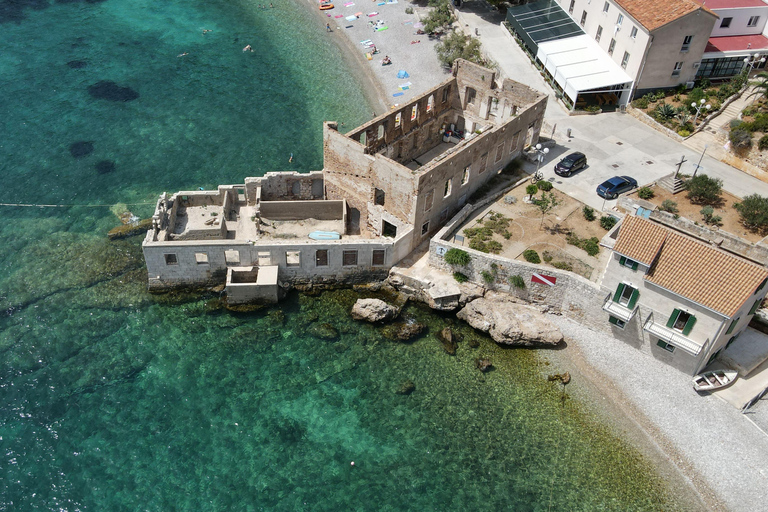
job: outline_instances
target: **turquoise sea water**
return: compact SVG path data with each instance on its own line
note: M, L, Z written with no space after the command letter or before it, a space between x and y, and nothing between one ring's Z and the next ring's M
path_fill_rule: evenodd
M221 310L216 295L147 295L139 238L109 243L104 234L119 223L108 207L23 208L0 205L0 510L211 510L673 510L681 508L648 461L580 403L546 380L548 369L535 351L502 349L462 324L412 305L405 317L428 324L428 332L411 343L390 342L381 328L353 322L347 314L357 295L349 290L315 296L293 294L278 307L245 314ZM32 1L0 3L0 82L2 203L105 205L128 202L134 212L147 217L159 192L231 183L272 170L321 168L321 123L330 118L354 127L371 113L358 83L312 13L299 3L276 0L274 9L260 9L258 3L231 1ZM433 334L451 323L464 337L455 356L446 354ZM476 357L489 356L497 369L482 375L473 365ZM396 393L408 379L416 386L410 396Z

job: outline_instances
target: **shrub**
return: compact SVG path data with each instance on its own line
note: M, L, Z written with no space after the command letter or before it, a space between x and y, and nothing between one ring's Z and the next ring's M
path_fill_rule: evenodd
M460 249L455 248L451 248L445 253L444 258L446 262L451 265L458 265L463 266L469 263L471 258L467 252Z
M644 110L648 108L650 103L650 99L646 96L644 96L638 99L637 99L632 102L632 105L636 108Z
M536 251L531 249L526 249L528 250L523 251L523 258L527 261L531 263L538 264L541 262L540 258L537 252Z
M590 256L596 256L599 252L599 240L595 237L591 237L593 238L588 239L583 242L581 246Z
M751 122L746 123L746 122L741 125L741 127L751 132L756 132L768 133L768 114L764 113L760 113L755 116L755 119Z
M496 254L500 253L503 247L501 243L497 241L493 240L489 240L486 245L487 251L491 253Z
M595 220L596 217L594 209L586 205L582 208L582 212L585 219L586 220L590 222Z
M472 238L469 243L469 247L474 250L487 253L488 249L486 243L482 240L478 238Z
M677 131L677 134L681 136L682 137L686 137L690 136L691 132L689 130L685 129L681 129Z
M687 196L690 201L695 204L716 205L722 203L722 180L718 178L711 178L703 173L690 179L685 181L685 188L687 191Z
M738 119L733 119L729 122L729 126L730 130L737 129L743 125L744 123L742 120Z
M752 231L765 232L768 227L768 197L763 197L757 194L753 194L745 197L740 203L733 204L735 209L739 212L742 224Z
M638 197L642 199L646 200L650 199L654 197L655 193L652 188L645 186L646 187L641 187L638 191Z
M751 133L743 128L739 127L739 128L731 130L729 134L729 139L734 149L745 150L751 148L752 144L752 137Z
M560 270L573 271L573 267L570 263L566 262L559 261L552 263L552 266Z
M531 196L535 195L538 191L539 189L537 185L535 184L529 184L526 188L526 194L530 196Z
M460 283L463 283L468 281L468 277L464 274L460 272L455 272L454 271L453 276L456 281Z
M486 284L493 284L495 280L495 275L488 271L484 270L480 273L483 279Z
M714 208L711 206L706 206L700 210L700 212L704 218L705 223L709 225L713 225L718 226L722 225L722 217L720 216L714 215Z
M760 138L758 143L758 147L760 150L764 150L768 149L768 134L767 134L765 135L764 135Z
M542 180L536 183L539 190L546 191L544 192L552 190L553 186L551 182Z
M696 87L691 89L687 96L686 103L689 108L691 103L699 103L701 99L705 99L705 95L704 91L702 87Z
M677 204L675 201L668 199L664 200L659 208L661 211L665 211L674 214L678 213L678 209Z
M413 8L412 7L408 7L405 9L405 13L408 14L413 14L414 12Z
M523 289L526 287L525 280L519 275L512 275L509 279L511 285L519 289Z
M549 263L553 258L553 257L549 251L543 251L542 256L544 262Z
M608 230L609 230L614 227L618 220L614 217L609 215L610 216L602 216L600 220L600 224L603 229Z

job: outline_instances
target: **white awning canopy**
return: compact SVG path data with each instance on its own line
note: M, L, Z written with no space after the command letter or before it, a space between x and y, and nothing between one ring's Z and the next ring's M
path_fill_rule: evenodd
M608 88L612 91L617 92L631 89L633 79L603 51L589 35L581 35L575 37L543 42L538 45L537 59L541 62L570 99L575 102L577 97L581 93Z

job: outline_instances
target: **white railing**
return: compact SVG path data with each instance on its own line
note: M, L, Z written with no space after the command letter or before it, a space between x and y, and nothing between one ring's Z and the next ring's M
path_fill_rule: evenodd
M634 309L630 309L612 300L612 295L610 292L605 299L603 304L602 309L617 318L625 322L628 322L632 319L639 307L637 305Z
M684 335L678 331L667 327L661 324L655 323L653 319L653 313L651 313L643 326L644 330L664 341L679 347L693 355L698 355L701 351L703 347L707 344L708 340L702 345Z

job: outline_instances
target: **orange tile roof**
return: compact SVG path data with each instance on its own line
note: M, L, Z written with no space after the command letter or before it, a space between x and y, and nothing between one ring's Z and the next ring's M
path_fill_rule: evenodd
M623 221L614 250L631 258L636 258L620 250L631 251L639 258L651 253L658 254L644 279L728 317L733 317L763 281L768 278L768 269L726 252L678 233L647 220L634 216L628 216ZM659 230L665 235L662 239Z
M619 229L619 236L613 250L633 260L648 266L653 262L669 232L666 228L658 224L644 220L639 217L633 216L626 216Z
M694 0L616 0L616 3L648 30L652 31L686 15L701 9L717 17L710 9Z

